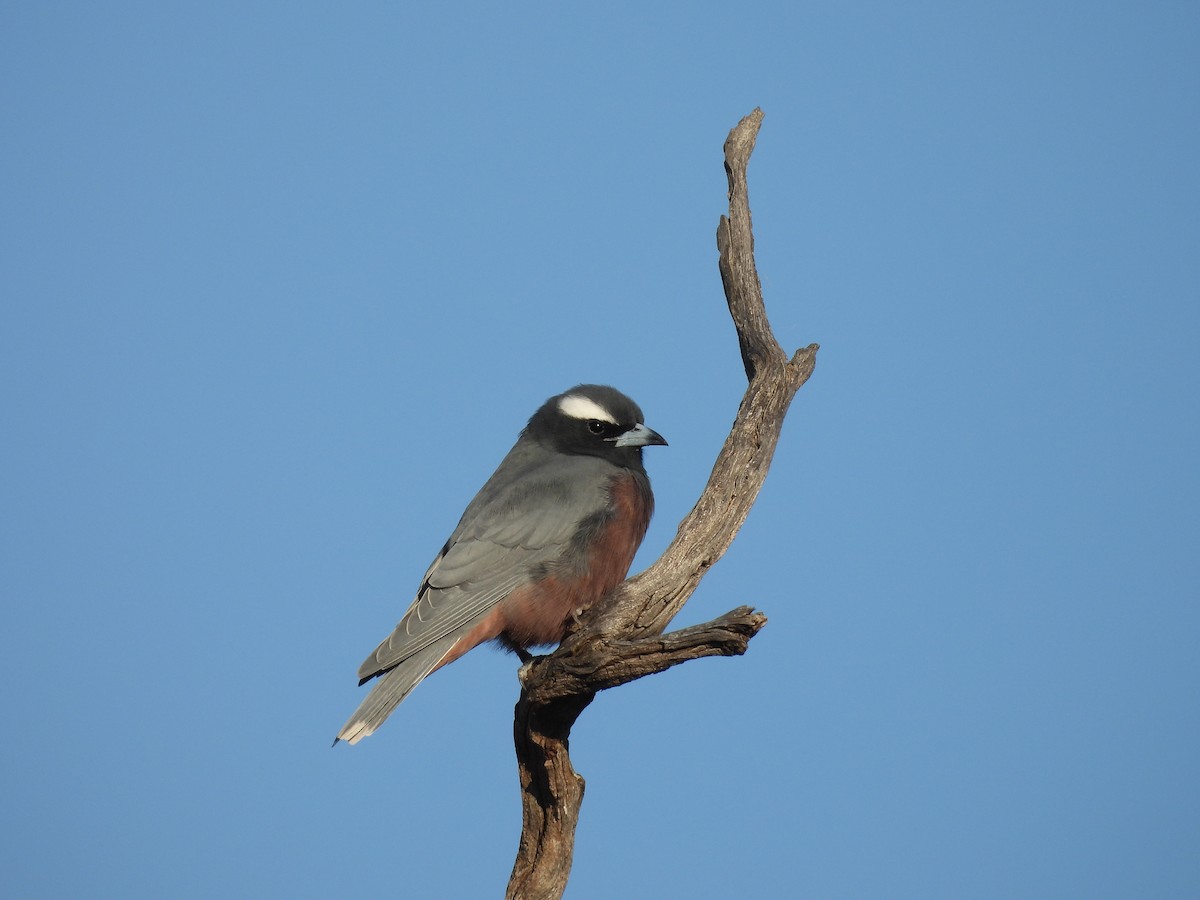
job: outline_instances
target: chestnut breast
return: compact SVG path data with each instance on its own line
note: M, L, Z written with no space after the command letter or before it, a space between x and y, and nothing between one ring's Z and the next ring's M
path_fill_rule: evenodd
M516 589L500 604L498 624L505 642L522 648L561 641L573 617L580 611L596 603L625 578L646 532L653 509L653 499L648 479L643 472L619 468L605 483L606 502L602 508L582 519L576 532L559 557L536 572L531 582Z

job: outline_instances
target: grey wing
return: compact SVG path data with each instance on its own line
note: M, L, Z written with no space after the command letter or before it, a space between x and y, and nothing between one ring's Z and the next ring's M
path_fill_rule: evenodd
M573 460L547 459L538 464L519 458L516 447L470 505L456 529L427 572L417 596L391 635L363 662L358 674L363 681L388 671L437 644L443 648L427 669L432 669L467 630L518 587L528 582L541 567L551 565L566 549L582 521L604 507L607 502L605 475L610 466L600 460ZM512 462L522 464L514 474Z
M563 460L518 443L468 507L454 532L427 571L415 600L390 636L377 647L359 669L360 683L381 676L337 737L353 744L375 731L405 697L436 667L475 624L515 589L535 577L542 566L551 567L573 540L580 524L607 505L607 479L612 467L598 459Z

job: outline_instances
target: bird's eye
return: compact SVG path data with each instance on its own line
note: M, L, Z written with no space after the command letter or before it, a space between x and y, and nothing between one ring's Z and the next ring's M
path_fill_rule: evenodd
M587 424L588 430L595 435L602 435L605 431L605 424L598 420L590 420Z

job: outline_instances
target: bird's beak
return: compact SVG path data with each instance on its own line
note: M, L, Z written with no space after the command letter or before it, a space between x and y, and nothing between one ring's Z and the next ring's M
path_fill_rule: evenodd
M667 441L660 434L640 423L619 436L615 442L615 447L641 447L651 445L667 445Z

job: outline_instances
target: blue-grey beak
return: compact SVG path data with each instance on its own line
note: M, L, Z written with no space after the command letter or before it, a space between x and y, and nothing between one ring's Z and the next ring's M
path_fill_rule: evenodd
M620 435L615 441L615 447L641 447L651 445L667 445L667 441L655 431L640 423L639 423L632 428Z

